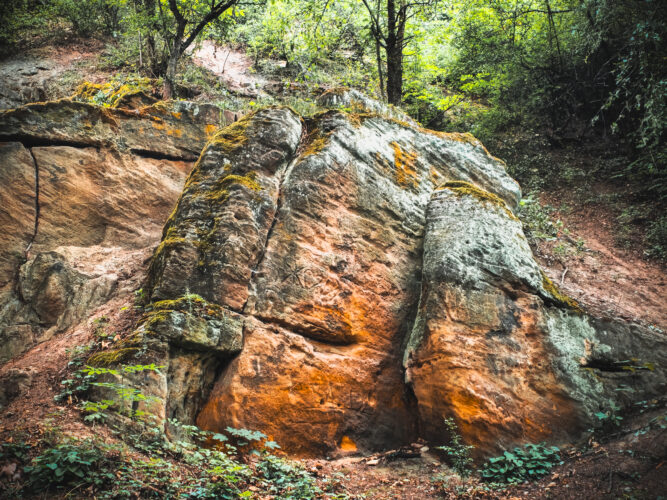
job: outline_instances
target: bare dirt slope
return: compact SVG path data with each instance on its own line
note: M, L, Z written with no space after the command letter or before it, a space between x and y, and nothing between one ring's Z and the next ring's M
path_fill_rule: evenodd
M254 71L252 59L242 50L227 46L221 47L212 42L207 40L196 50L192 54L192 59L194 63L209 70L220 78L231 92L250 97L256 96L261 92L266 80Z
M559 210L552 214L552 219L560 219L570 232L569 240L583 242L583 251L573 252L562 245L559 248L559 241L540 241L534 249L540 263L552 280L571 296L596 315L621 318L654 326L663 330L667 329L667 278L664 267L657 263L646 259L636 248L623 248L618 246L615 236L618 224L611 210L602 204L577 206L577 200L567 192L543 193L543 201L557 207L565 205L573 208L567 211Z

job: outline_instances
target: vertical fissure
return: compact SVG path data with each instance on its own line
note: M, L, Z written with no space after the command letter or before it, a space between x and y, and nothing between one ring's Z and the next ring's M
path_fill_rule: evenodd
M257 259L255 266L253 266L248 284L248 293L245 301L241 309L242 313L246 313L246 307L255 283L254 279L265 258L268 246L272 236L282 205L283 186L294 166L300 158L297 147L297 152L291 160L279 174L278 191L276 201L276 209L271 220L261 251Z
M26 260L27 260L29 252L37 236L39 227L40 211L40 204L39 195L40 191L39 178L39 171L38 162L31 147L26 147L31 156L34 168L34 180L35 178L34 190L35 216L33 232L24 253Z

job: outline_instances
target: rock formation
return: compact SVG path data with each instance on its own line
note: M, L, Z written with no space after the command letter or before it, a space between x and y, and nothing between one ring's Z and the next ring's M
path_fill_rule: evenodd
M215 106L178 102L135 109L111 109L66 100L34 104L0 113L0 223L4 229L0 257L0 362L19 354L34 344L81 321L91 309L107 301L118 284L159 240L161 228L181 190L185 178L204 143L220 125L220 111Z
M214 134L204 147L163 230L148 269L145 313L134 331L107 352L94 355L88 362L105 366L140 359L164 365L162 371L132 378L145 394L157 397L145 407L165 423L171 417L215 431L229 426L262 430L292 454L315 454L394 447L421 436L439 443L447 440L442 419L453 416L467 441L485 454L522 442L571 440L611 403L630 404L618 386L633 388L633 399L665 392L666 341L639 326L588 317L545 276L535 262L514 212L520 199L519 187L478 141L468 134L445 134L424 130L395 110L390 113L359 95L334 91L323 97L322 104L346 106L303 119L286 107L260 110ZM207 131L193 118L185 131L181 117L155 106L146 111L107 110L71 102L22 108L0 116L0 136L10 140L1 172L23 187L1 192L13 210L0 213L5 224L14 224L2 261L5 283L18 283L3 304L15 304L12 318L33 314L29 323L64 328L108 296L109 274L92 275L60 263L55 246L70 238L78 248L154 245L155 228L165 220L181 176L166 182L164 171L176 158L192 160ZM36 161L40 172L39 228L30 252L41 251L14 272L33 236L31 221L35 215L31 173ZM42 169L64 184L66 210L56 210L57 190L42 200ZM104 182L114 186L98 205L84 198ZM22 338L9 329L3 338ZM60 125L40 122L49 115Z

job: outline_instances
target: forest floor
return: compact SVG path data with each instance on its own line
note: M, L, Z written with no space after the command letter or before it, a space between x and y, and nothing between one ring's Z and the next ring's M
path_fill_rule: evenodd
M320 479L335 478L349 498L384 499L478 498L568 498L613 499L621 498L652 499L667 496L667 431L653 424L666 411L655 402L645 402L634 414L624 416L622 423L605 437L592 435L585 441L574 443L564 451L564 462L540 480L499 490L473 479L462 479L443 463L443 457L423 448L417 457L391 459L384 456L349 456L329 460L319 459L303 460L304 466ZM665 304L667 279L663 265L646 259L641 248L619 244L618 236L622 231L615 211L604 203L581 203L579 195L570 190L554 186L540 192L540 204L555 207L547 216L553 221L561 221L558 227L567 228L552 239L533 239L533 248L540 263L552 280L589 310L599 315L637 321L659 330L667 328L667 308ZM0 378L18 367L32 372L32 382L22 395L0 411L0 441L6 442L22 429L37 442L56 428L61 433L83 437L96 435L110 441L115 440L105 427L84 424L81 413L71 404L54 402L73 350L94 338L94 319L104 316L110 319L109 328L121 331L133 324L132 308L122 311L123 305L132 304L133 296L118 297L97 310L90 319L65 336L54 337L0 368ZM113 75L113 71L98 64L100 43L80 40L72 46L43 48L0 63L0 98L21 99L11 93L18 89L33 88L31 96L46 99L68 96L83 79L99 82ZM193 60L220 77L229 90L250 96L271 79L252 72L252 61L240 51L205 45L193 54ZM614 188L601 183L593 188L602 196ZM137 267L129 279L141 283L144 271ZM35 70L15 71L18 66ZM0 463L0 482L5 473Z

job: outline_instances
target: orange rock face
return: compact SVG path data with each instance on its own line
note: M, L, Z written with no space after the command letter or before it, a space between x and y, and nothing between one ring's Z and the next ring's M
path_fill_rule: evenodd
M416 435L416 423L408 410L409 404L402 389L401 375L395 368L396 355L390 357L362 345L335 346L310 340L281 328L250 319L246 324L244 349L230 364L213 389L211 397L196 421L202 428L223 430L226 426L260 429L291 453L303 455L325 454L337 449L348 451L352 448L371 449L408 441Z
M446 285L429 291L428 307L433 309L427 320L427 333L416 355L409 360L408 377L414 388L424 437L437 441L443 437L442 416L453 416L467 442L476 443L477 453L494 452L519 442L563 441L580 427L581 415L571 396L552 371L550 352L544 342L544 332L539 324L541 302L537 299L523 294L514 301L502 293L470 293L450 289Z
M24 252L31 240L34 232L35 220L35 169L31 153L20 143L16 142L0 143L0 186L11 186L11 189L0 189L0 223L4 233L0 255L0 289L9 284L13 279Z
M619 360L629 352L650 352L635 333L624 347L617 340L627 336L615 327L611 344L603 328L567 307L567 301L541 274L512 209L518 201L518 187L478 142L469 137L429 133L409 124L372 115L361 118L330 111L306 123L307 135L289 110L269 108L248 118L239 129L229 129L217 145L214 139L204 151L165 232L165 238L153 261L150 282L154 299L175 299L192 292L243 316L243 348L221 365L221 372L195 422L204 429L222 431L229 426L263 431L293 455L320 455L396 447L422 436L438 444L448 440L442 419L453 416L467 442L476 446L477 454L489 454L521 442L568 439L590 423L590 417L613 393L613 383L582 367L587 341L600 346L591 363L604 352ZM649 392L661 389L665 376L659 374L644 383Z
M458 183L451 183L453 189L445 188L434 193L428 207L424 246L422 288L419 309L405 355L406 380L413 387L423 436L435 442L443 437L443 415L454 418L466 442L475 444L478 456L497 453L518 443L547 441L566 442L590 425L592 414L608 405L618 385L637 383L636 375L618 368L604 373L589 368L600 354L617 361L632 350L636 356L664 357L664 340L657 338L647 344L641 331L626 331L617 325L598 325L580 312L563 306L563 300L546 280L533 259L519 222L508 215L505 208L483 193L481 198L470 188L463 192ZM652 374L641 381L650 393L664 384L663 374ZM587 345L596 345L600 352L586 354ZM660 353L651 352L651 342Z

